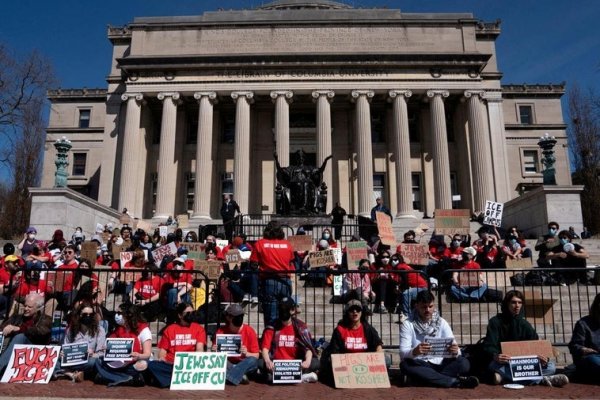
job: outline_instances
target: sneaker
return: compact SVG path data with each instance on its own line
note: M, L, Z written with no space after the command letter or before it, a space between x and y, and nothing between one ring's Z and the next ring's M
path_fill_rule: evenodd
M502 377L498 372L494 372L493 379L493 384L496 385L500 385L502 383L503 379Z
M251 302L251 295L249 294L245 294L243 297L242 303L243 302L247 303Z
M257 296L253 296L252 298L251 296L251 303L254 304L259 304L259 300Z
M457 386L458 388L471 389L476 387L479 385L479 381L477 377L473 376L459 376L458 378L458 382Z
M567 376L563 374L554 374L556 375L545 376L543 377L541 382L540 383L545 386L554 387L562 387L568 384L569 380Z
M78 371L73 373L72 380L75 383L80 383L84 381L84 372L82 371Z
M244 374L241 381L240 380L240 384L244 385L248 385L250 382L248 376Z
M318 375L314 372L310 372L312 373L303 374L302 377L302 382L309 383L314 383L318 381Z

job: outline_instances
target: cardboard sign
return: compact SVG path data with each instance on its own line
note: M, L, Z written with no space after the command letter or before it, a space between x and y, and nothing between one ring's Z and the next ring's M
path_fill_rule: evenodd
M139 220L137 226L137 228L142 230L148 234L152 236L153 230L152 224L144 220Z
M60 346L24 345L16 344L14 348L4 374L1 380L2 383L36 383L47 384L50 380L59 359Z
M341 265L342 263L342 249L339 247L335 247L330 249L333 250L333 251L335 259L335 263L338 265Z
M302 360L273 360L274 368L273 370L272 381L273 384L281 384L302 383Z
M428 265L429 260L428 251L427 245L423 244L416 244L402 243L399 245L401 249L401 254L406 264L417 265Z
M89 355L88 350L88 344L84 342L77 342L79 343L63 344L62 347L62 352L61 367L79 365L86 364L88 360Z
M106 349L104 359L104 361L131 361L132 359L131 353L133 349L134 339L132 338L106 338Z
M239 357L242 340L241 334L217 334L216 337L217 351L226 353L230 357Z
M332 284L333 291L333 295L336 296L341 296L342 294L343 279L343 275L334 275L333 278L333 286Z
M180 228L188 228L189 226L189 218L187 214L181 214L177 216L178 226Z
M194 242L186 242L181 245L188 249L188 259L195 260L205 260L206 258L205 249L205 245L204 243Z
M328 249L326 250L310 252L309 255L309 263L310 267L328 266L331 265L336 264L335 256L332 249Z
M142 276L142 274L143 268L128 268L123 271L121 281L126 283L131 282L135 282L139 280Z
M313 240L311 236L305 235L293 235L286 238L291 244L294 251L304 252L313 250Z
M224 390L227 364L227 355L223 353L197 352L176 352L175 357L170 388L172 390Z
M391 246L396 246L396 240L395 235L393 231L391 219L390 219L389 215L379 211L376 211L376 218L377 226L381 243Z
M528 258L512 259L508 258L505 260L506 268L509 269L527 269L532 268L533 265L532 258Z
M135 252L122 252L119 254L120 266L121 268L125 268L125 265L132 260L134 253Z
M470 211L467 209L458 209L454 210L442 209L435 209L435 233L439 235L470 234Z
M160 267L160 265L164 257L169 256L176 256L177 252L177 248L176 243L172 242L159 247L153 251L152 250L152 255L155 262L155 265Z
M353 270L357 270L361 259L367 259L367 241L358 241L356 242L350 242L346 243L346 251L347 263L348 269Z
M512 357L509 363L513 382L514 381L529 380L543 378L542 369L540 361L536 355L528 355L530 356Z
M48 271L46 275L46 279L49 286L51 286L56 293L63 291L64 283L68 279L68 275L72 275L72 271L56 270L54 271Z
M486 205L484 214L483 225L489 225L499 227L501 226L502 214L503 214L504 204L487 200L486 201Z
M475 272L468 271L470 272L459 272L459 281L461 286L468 287L479 287L481 284L481 279L480 272L478 271L473 271Z
M332 365L335 384L335 388L347 388L351 389L360 388L390 388L390 383L383 352L376 352L374 353L357 353L335 354L331 354Z
M97 252L98 246L96 242L84 242L81 244L80 259L86 259L90 261L90 263L94 263L93 265L95 264L95 260L97 259Z
M222 249L228 246L229 245L229 241L228 240L220 239L216 239L215 242L216 246Z
M194 269L201 271L211 280L218 280L221 274L222 270L222 264L220 261L212 260L194 260Z
M240 253L241 252L237 249L231 249L233 250L229 250L225 256L225 259L231 268L235 267L236 265L240 265L242 261Z
M116 260L120 259L120 255L122 251L123 253L124 246L113 243L111 247L112 249L113 259Z
M524 341L502 342L501 345L502 353L512 357L515 356L540 355L546 357L553 357L552 344L547 340L533 340L529 341Z
M448 348L451 346L454 341L454 338L440 338L426 337L423 340L431 345L431 349L427 356L450 358L455 357L450 352Z

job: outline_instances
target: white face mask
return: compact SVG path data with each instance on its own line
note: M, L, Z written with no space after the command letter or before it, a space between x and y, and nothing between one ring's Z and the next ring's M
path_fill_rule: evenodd
M187 254L184 254L180 255L180 258L184 261L186 261L188 257L188 256Z
M323 239L328 240L330 239L330 234L326 233L324 234L323 235Z
M35 239L36 235L34 234L28 234L28 239L31 240Z
M123 317L122 314L118 313L116 313L114 319L115 319L115 323L120 326L123 326L125 322Z
M399 265L400 261L399 263L399 260L392 260L391 264L393 265L391 266L395 266Z

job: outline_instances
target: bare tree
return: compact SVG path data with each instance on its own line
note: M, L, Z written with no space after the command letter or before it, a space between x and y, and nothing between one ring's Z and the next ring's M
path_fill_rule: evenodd
M575 85L569 90L569 111L571 118L568 131L571 151L575 168L573 183L584 185L584 190L581 198L584 223L591 232L598 233L600 229L600 215L597 211L597 206L600 193L600 97L592 91L584 93Z
M3 149L0 155L0 173L7 178L3 191L4 203L0 211L0 237L11 238L23 232L29 221L31 202L29 196L28 187L39 185L45 137L43 113L46 100L46 90L56 84L50 63L36 51L23 58L14 57L7 48L0 43L0 139Z

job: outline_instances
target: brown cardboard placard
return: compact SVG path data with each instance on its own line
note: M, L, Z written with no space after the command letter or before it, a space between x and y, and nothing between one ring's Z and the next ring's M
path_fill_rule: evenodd
M120 224L123 226L123 225L127 225L131 226L132 220L130 216L126 214L122 214L119 219Z
M524 341L502 342L501 345L502 353L507 355L516 357L517 356L540 355L546 357L552 357L554 356L551 343L547 340L532 340L528 341Z
M505 262L507 270L508 269L528 269L533 267L533 265L532 258L527 258L513 259L507 258Z
M63 292L64 283L67 278L68 280L68 274L74 274L70 271L58 270L53 271L48 271L46 279L49 284L51 284L55 293Z
M242 261L240 251L237 249L230 249L225 256L225 259L227 263L228 263L230 268L232 268L240 265Z
M128 268L123 271L123 276L121 280L126 283L131 282L135 282L141 278L142 274L143 268Z
M151 236L152 235L154 231L151 223L148 222L144 220L139 220L137 224L137 228L142 230L147 233Z
M481 283L480 271L476 270L474 271L463 271L459 272L459 281L461 286L468 287L479 287Z
M194 269L202 271L210 280L218 280L222 272L222 262L214 260L194 260Z
M396 246L396 240L394 232L392 227L391 218L386 214L377 210L376 215L377 226L381 243L388 245L393 247Z
M358 269L359 263L361 259L367 259L367 241L357 241L355 242L350 242L346 243L346 253L348 269L353 270Z
M185 242L181 245L188 249L188 259L195 260L206 260L205 248L205 244L198 242Z
M419 265L428 265L429 260L428 251L427 245L423 244L418 244L402 243L399 245L401 250L401 254L406 264Z
M189 218L187 214L179 214L181 215L177 215L178 227L181 228L188 228L189 226Z
M331 356L335 387L352 389L361 388L390 388L390 383L385 361L385 356L383 352L376 352L372 353L356 353L332 354Z
M124 247L124 246L113 243L111 249L112 247L113 260L118 260L120 257L120 253L123 251Z
M466 209L435 209L435 233L439 235L470 234L470 210Z
M89 241L91 242L83 242L81 245L80 259L87 259L92 264L91 266L95 265L95 262L97 258L97 250L98 248L97 243L93 242Z
M331 248L327 250L309 252L309 263L310 267L328 266L336 263L334 252Z
M305 235L292 235L287 237L287 239L292 245L293 251L313 251L313 240L311 236Z

